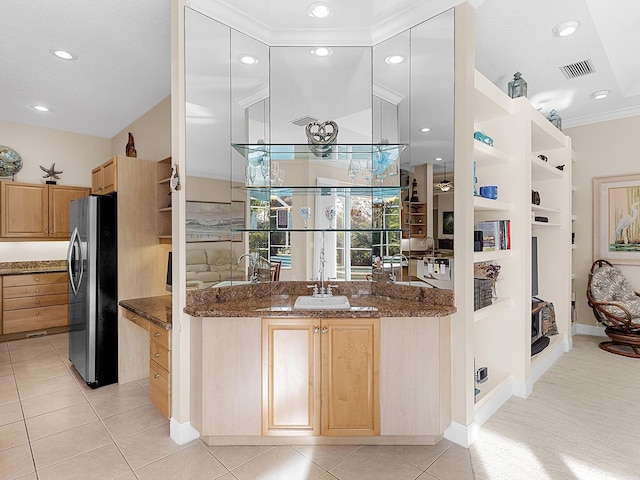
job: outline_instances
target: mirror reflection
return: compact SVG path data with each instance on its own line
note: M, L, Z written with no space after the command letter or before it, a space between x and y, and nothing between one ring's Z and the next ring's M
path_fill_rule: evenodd
M195 287L267 280L323 280L426 281L438 288L452 288L453 234L448 222L453 216L453 194L433 186L448 176L453 179L453 11L447 12L371 47L331 47L329 55L315 56L311 47L271 47L187 8L186 38L187 74L187 199L191 202L226 204L237 213L217 222L239 225L234 240L189 242L187 246L188 279ZM306 127L313 122L319 123L335 121L338 138L330 145L310 146ZM194 283L214 270L212 262L222 267L218 282ZM222 256L210 250L225 251Z

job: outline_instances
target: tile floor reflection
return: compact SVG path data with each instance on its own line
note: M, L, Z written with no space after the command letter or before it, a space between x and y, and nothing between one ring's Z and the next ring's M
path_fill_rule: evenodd
M169 438L169 424L149 401L148 380L90 390L68 362L68 335L60 334L0 343L0 480L71 480L75 479L112 480L218 479L223 480L411 480L472 480L473 476L468 451L445 440L434 446L208 446L198 440L182 446L176 444Z

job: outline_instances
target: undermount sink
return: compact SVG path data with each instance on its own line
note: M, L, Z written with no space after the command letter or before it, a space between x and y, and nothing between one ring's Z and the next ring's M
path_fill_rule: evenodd
M350 309L350 304L348 298L345 296L299 296L296 300L293 308L296 309L316 310L323 309Z

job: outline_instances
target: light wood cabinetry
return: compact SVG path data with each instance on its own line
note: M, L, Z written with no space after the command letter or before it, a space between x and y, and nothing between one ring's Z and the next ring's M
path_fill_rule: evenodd
M170 407L171 399L171 331L163 328L154 323L150 323L150 370L149 374L150 390L150 398L153 404L162 412L165 417L169 418L171 413Z
M263 435L275 435L375 436L380 434L379 391L380 318L362 319L263 319Z
M427 222L426 203L422 202L403 202L402 213L402 218L403 238L424 238L427 234Z
M49 199L49 237L66 239L70 238L70 205L71 201L90 195L90 189L85 187L75 187L56 185L49 185L48 191Z
M170 186L171 172L172 168L171 157L158 161L157 170L157 196L156 200L157 212L158 238L160 243L171 243L172 233L172 195Z
M66 271L58 273L51 273L4 276L2 282L2 334L5 335L42 330L55 327L63 327L68 325L68 287Z
M170 418L171 412L171 331L155 323L148 320L125 308L122 308L122 316L139 327L148 332L148 367L150 400L166 418Z
M57 185L20 183L16 182L9 183L3 182L0 185L0 199L1 209L0 234L3 238L38 239L55 239L64 238L68 239L70 235L69 228L70 223L69 212L70 201L89 195L89 188Z
M96 194L107 194L117 192L118 188L118 177L117 175L118 157L114 157L93 170L92 171L92 184L91 193Z

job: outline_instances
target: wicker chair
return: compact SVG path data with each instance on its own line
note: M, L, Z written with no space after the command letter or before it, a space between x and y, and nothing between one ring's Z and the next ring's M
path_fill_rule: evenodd
M599 344L600 348L611 353L634 358L640 358L640 293L635 292L621 272L605 260L596 260L591 267L588 280L587 293L588 304L593 310L596 319L606 327L605 332L610 340Z

